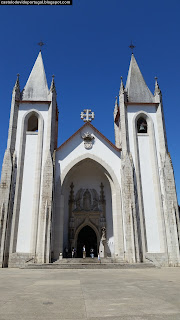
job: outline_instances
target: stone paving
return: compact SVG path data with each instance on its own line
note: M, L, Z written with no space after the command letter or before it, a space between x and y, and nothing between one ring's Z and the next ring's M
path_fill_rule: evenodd
M95 269L91 270L62 270L57 269L53 270L7 269L0 269L0 320L59 320L63 319L116 320L180 320L180 268L164 268L158 269L126 269L99 270Z

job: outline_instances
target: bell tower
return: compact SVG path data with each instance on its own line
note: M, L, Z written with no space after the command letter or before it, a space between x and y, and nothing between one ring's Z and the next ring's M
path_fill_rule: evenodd
M51 205L53 184L53 153L57 143L57 135L58 117L54 76L49 90L48 87L42 57L41 51L40 51L27 82L22 92L20 92L19 81L18 77L13 91L7 150L6 149L3 166L1 181L1 216L3 216L3 230L4 234L1 238L1 265L7 265L9 259L9 266L14 266L19 265L30 259L37 261L48 261L50 258L50 222L52 211ZM6 192L4 192L2 186L6 184Z
M128 260L133 259L144 261L148 259L152 261L157 261L161 264L168 265L176 265L180 262L179 249L179 220L177 198L173 170L171 159L168 151L164 119L162 100L162 95L156 77L155 84L155 91L153 95L147 86L135 58L133 52L132 54L126 85L125 88L121 78L121 82L119 96L119 102L116 100L114 112L115 128L115 137L116 145L122 149L121 167L122 177L122 193L124 217L126 233L126 250L125 254Z

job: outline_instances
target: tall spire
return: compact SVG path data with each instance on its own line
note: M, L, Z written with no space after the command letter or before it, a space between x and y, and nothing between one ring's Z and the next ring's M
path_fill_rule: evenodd
M56 93L55 81L54 80L54 75L52 75L52 80L50 90L51 92L55 92Z
M126 88L128 96L128 101L131 102L139 102L150 103L154 102L154 98L151 92L147 86L134 56L134 54L131 55L131 60L129 70L126 84Z
M122 93L124 93L124 86L123 81L123 77L121 75L121 81L120 88L119 95Z
M17 77L16 82L14 88L14 90L19 90L20 88L19 78L19 74L17 74Z
M22 100L48 100L48 87L47 83L46 76L43 63L41 51L40 51L34 65L30 75L23 91Z
M154 95L157 95L155 94L161 95L161 90L160 90L157 77L155 77L155 88Z
M19 74L17 74L17 77L13 90L15 92L16 98L20 99L20 85L19 78Z

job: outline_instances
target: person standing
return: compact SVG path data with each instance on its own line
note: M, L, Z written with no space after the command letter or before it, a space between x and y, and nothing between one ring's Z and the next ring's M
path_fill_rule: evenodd
M101 263L101 260L99 252L98 255L98 262Z
M92 247L90 250L90 255L93 260L94 257L94 249Z
M74 258L76 258L76 248L74 248Z
M86 253L85 244L83 247L83 259L87 258L86 257Z
M68 249L69 248L65 247L65 258L68 258Z

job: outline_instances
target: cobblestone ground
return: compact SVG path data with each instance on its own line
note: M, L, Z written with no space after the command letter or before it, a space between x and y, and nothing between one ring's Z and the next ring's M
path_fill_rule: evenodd
M50 270L0 269L0 320L50 320L71 319L110 320L114 319L127 320L180 320L180 268L164 268L160 269L96 270Z

